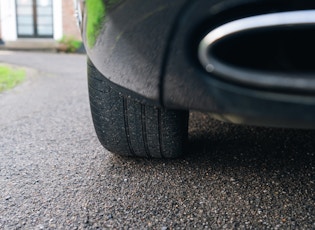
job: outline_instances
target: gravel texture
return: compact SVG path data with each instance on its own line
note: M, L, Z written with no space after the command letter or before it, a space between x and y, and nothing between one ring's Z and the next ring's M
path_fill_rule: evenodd
M31 75L26 82L11 91L0 94L0 229L104 229L108 228L121 229L225 229L315 229L315 131L274 129L231 125L212 120L208 115L200 113L192 113L189 128L189 143L186 156L175 160L153 160L116 157L101 147L96 137L91 120L88 102L86 74L86 58L82 55L12 52L0 51L0 61L30 68Z

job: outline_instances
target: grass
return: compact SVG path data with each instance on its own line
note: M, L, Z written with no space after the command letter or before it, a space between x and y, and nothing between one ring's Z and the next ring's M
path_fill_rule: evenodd
M0 64L0 92L10 89L14 87L18 84L22 82L25 78L25 71L21 69L18 69L10 67L6 65Z

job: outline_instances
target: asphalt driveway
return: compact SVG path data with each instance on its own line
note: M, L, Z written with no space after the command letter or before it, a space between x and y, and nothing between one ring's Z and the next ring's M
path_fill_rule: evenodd
M212 120L208 115L200 113L192 113L189 128L189 144L186 157L172 161L124 158L115 156L101 147L94 132L89 110L87 90L85 56L75 55L0 51L0 62L27 67L28 77L27 81L10 91L0 94L0 229L102 229L106 228L159 229L237 229L241 228L299 229L315 229L315 131L305 130L290 130L250 127L225 124Z

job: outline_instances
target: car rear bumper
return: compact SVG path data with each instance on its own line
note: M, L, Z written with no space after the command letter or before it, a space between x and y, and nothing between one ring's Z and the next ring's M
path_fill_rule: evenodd
M183 0L169 1L163 1L121 0L107 7L102 17L102 21L94 43L89 43L88 21L93 12L85 12L83 23L83 35L89 58L101 73L114 83L129 91L131 95L154 104L174 109L208 111L216 118L234 123L269 126L299 128L315 128L315 90L305 90L301 87L295 91L295 83L291 84L289 88L275 87L269 81L269 86L263 87L258 85L245 83L236 79L231 81L227 78L223 78L214 72L206 70L198 58L198 46L207 33L225 23L245 17L266 14L273 12L280 12L315 9L315 4L305 0L288 1L280 0L210 0L188 1ZM315 79L315 72L312 68L309 75L311 80ZM295 82L299 81L299 73L296 73ZM254 74L263 74L266 72L258 70Z
M313 42L307 43L307 37L303 37L295 44L293 38L285 37L275 38L280 44L292 39L292 47L288 46L285 50L296 49L300 56L291 58L295 61L299 61L300 65L294 70L285 67L280 69L270 60L256 59L261 62L271 63L271 65L251 62L255 67L245 65L237 60L245 57L241 49L230 47L226 48L226 55L232 56L236 61L230 64L222 54L219 60L225 64L224 69L215 71L207 69L198 56L198 46L205 36L210 32L229 22L258 15L270 15L279 12L289 12L290 22L294 19L292 12L309 12L315 9L315 4L308 1L290 1L290 5L287 1L280 0L272 1L264 0L254 1L248 0L226 1L211 1L201 0L192 2L181 15L176 28L176 33L168 51L168 59L163 80L163 100L164 106L172 108L207 111L213 114L217 118L234 123L255 125L298 128L315 128L315 92L314 88L315 72L314 62L309 60L309 55L315 52L315 46ZM268 48L269 43L265 45L268 52L264 52L265 47L257 52L258 56L260 51L264 57L272 59L276 55L273 49L278 46L272 44L272 48ZM307 30L307 34L311 37L315 37L314 22L313 18L306 17L310 23L301 27ZM242 37L242 34L233 34L234 37L225 39L229 41ZM289 28L297 29L292 24L284 25L285 31ZM300 27L296 30L291 33L296 34L300 32ZM247 81L241 80L244 75L248 77ZM269 31L279 30L278 26ZM257 43L255 47L263 45L261 43ZM245 61L250 61L255 56L249 58ZM252 34L257 31L251 31L247 34ZM248 53L256 54L249 49ZM298 50L301 46L303 52ZM228 54L235 50L239 51ZM280 64L282 59L277 60ZM248 44L244 44L245 49Z

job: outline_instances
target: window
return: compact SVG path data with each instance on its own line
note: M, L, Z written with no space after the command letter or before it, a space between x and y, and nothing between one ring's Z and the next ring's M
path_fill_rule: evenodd
M18 37L53 37L53 0L16 0L17 29Z

